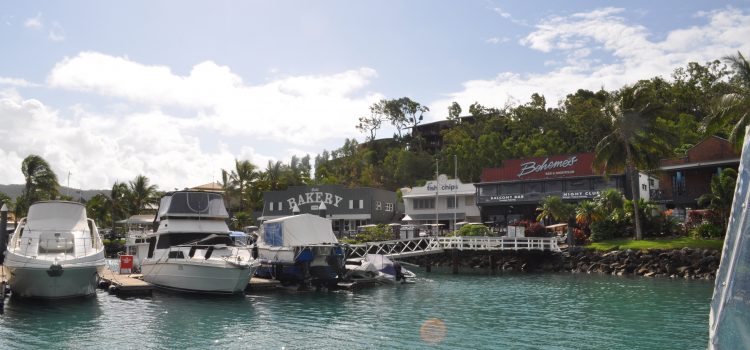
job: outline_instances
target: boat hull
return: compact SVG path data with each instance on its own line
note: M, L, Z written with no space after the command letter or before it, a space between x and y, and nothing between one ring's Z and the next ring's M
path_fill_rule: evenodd
M99 272L104 269L104 265L98 266L68 267L61 265L60 268L52 268L51 265L46 268L14 267L8 266L10 273L10 279L9 283L13 295L28 298L66 298L87 296L95 293L98 280Z
M141 267L144 280L159 287L178 291L199 293L220 294L238 294L244 292L250 278L257 267L253 265L241 267L229 264L221 265L180 262L164 262L154 263L144 260Z

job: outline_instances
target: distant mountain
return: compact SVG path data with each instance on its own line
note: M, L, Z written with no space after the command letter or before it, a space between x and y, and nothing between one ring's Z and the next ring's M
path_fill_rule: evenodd
M87 201L96 195L102 193L109 196L110 190L82 190L61 186L60 191L59 191L61 195L69 195L75 200L82 198ZM13 199L13 200L22 194L24 188L24 184L12 184L10 185L0 185L0 192L4 193Z

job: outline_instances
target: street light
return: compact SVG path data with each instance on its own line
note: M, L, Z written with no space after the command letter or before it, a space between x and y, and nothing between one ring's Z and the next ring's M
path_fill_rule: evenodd
M324 202L321 202L320 207L319 205L318 210L319 216L320 216L324 218L326 217L326 212L327 208Z

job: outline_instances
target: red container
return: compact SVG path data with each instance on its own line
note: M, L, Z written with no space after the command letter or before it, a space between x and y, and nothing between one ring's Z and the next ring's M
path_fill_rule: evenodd
M133 266L134 258L132 255L120 255L120 269L121 271L126 269L128 270L132 270Z

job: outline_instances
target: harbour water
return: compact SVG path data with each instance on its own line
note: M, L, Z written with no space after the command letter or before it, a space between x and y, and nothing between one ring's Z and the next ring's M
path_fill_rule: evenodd
M62 301L30 301L15 299L6 300L5 314L0 317L0 349L53 348L77 349L94 348L151 349L176 348L343 349L435 348L440 349L705 349L707 345L709 304L713 286L713 281L675 280L663 278L630 278L604 275L548 274L455 275L417 271L422 277L414 284L368 289L355 292L307 292L277 291L251 294L243 297L204 297L156 292L151 297L119 298L101 291L93 298Z

